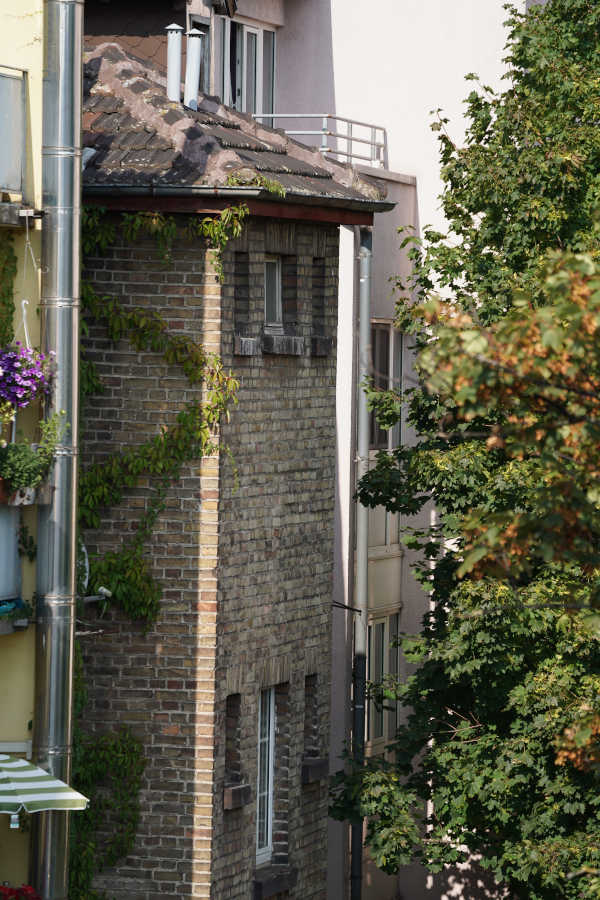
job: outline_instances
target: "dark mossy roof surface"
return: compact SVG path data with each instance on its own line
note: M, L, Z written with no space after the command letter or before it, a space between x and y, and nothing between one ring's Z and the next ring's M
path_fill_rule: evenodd
M255 187L271 199L285 191L287 201L331 205L369 211L382 211L391 207L383 198L379 185L360 175L352 167L323 158L318 150L296 142L282 132L260 125L250 117L224 106L217 98L199 95L198 109L194 110L167 99L164 78L143 61L126 54L117 43L108 43L99 46L85 55L84 77L83 146L90 149L84 155L83 191L176 189L193 193L199 189Z

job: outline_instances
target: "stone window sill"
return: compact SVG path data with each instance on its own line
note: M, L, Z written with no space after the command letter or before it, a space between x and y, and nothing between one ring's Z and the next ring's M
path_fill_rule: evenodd
M302 761L301 778L302 784L305 785L318 782L328 777L329 773L329 761L327 757L321 758L305 757Z
M261 348L259 339L236 334L234 337L234 355L245 356L255 356L261 354Z
M292 335L270 332L265 332L262 336L261 342L262 352L266 354L274 355L302 356L304 353L304 338Z
M237 784L233 785L228 785L224 786L223 803L224 810L233 810L241 808L250 802L252 793L250 784Z
M286 866L274 865L263 865L255 870L253 900L264 900L292 890L295 885L297 878L297 871Z

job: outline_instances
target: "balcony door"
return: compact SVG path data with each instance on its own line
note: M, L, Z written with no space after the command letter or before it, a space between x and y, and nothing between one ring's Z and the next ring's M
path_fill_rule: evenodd
M224 103L250 115L266 112L272 112L274 72L274 32L224 18L221 22L222 32L222 51L221 96Z

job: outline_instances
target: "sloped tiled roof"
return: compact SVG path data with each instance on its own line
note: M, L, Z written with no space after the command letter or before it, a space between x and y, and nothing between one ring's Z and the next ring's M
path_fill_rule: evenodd
M263 186L265 196L274 199L266 182L276 182L286 191L286 200L374 211L388 209L377 186L359 175L350 167L323 158L318 151L292 140L282 132L260 125L251 118L221 104L217 98L199 95L199 108L195 111L166 98L164 79L145 62L126 54L117 43L107 43L97 47L85 55L84 78L83 145L95 151L84 155L83 192L131 189L194 191L200 188L230 188L234 186Z

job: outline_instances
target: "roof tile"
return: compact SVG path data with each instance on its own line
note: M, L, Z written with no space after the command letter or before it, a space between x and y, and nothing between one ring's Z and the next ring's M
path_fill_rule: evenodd
M236 185L260 186L260 174L265 173L271 181L279 182L292 200L327 200L341 206L352 205L371 210L377 209L382 198L372 184L359 179L352 168L322 157L317 149L294 142L283 133L258 124L252 118L220 104L219 99L199 96L199 110L193 110L168 100L161 76L147 63L126 55L118 44L101 44L86 55L85 67L86 93L84 97L84 144L98 151L88 162L83 174L84 186L118 186L150 185L230 187L230 175L237 175Z

